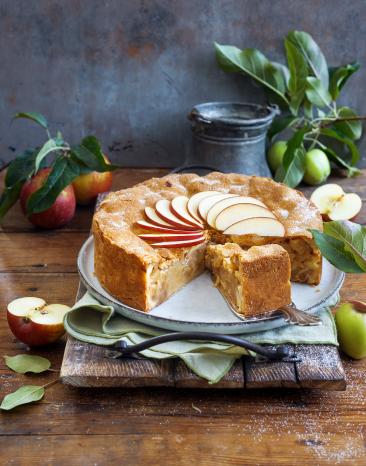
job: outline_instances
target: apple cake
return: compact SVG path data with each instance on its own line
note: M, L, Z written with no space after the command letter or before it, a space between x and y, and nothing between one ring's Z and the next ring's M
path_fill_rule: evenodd
M289 256L284 248L275 244L259 246L253 246L244 251L237 243L227 243L223 245L209 245L206 250L206 266L212 273L215 285L221 292L236 312L245 316L253 316L278 309L291 303L291 285L290 281L291 267Z
M213 173L202 177L195 174L174 174L159 178L152 178L133 187L108 194L95 213L93 220L93 232L95 243L95 273L102 286L111 294L127 305L145 311L151 310L204 271L207 245L233 243L245 249L255 246L277 244L287 251L291 264L291 280L311 284L318 284L321 276L321 255L308 229L322 230L322 221L318 209L298 191L267 178L234 174Z

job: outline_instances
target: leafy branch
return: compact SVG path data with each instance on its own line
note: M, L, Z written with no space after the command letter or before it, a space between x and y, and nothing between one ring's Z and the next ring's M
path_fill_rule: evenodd
M269 141L273 140L285 131L290 133L286 152L275 174L275 179L294 187L300 183L305 173L305 158L307 151L317 148L324 152L324 158L346 170L348 176L354 176L360 172L355 166L359 158L359 152L355 143L362 135L362 121L366 120L366 116L360 116L347 106L338 107L336 102L343 87L351 76L359 69L359 64L355 62L337 67L328 67L326 60L319 46L308 33L301 31L290 31L284 41L287 66L270 60L258 50L251 48L240 49L234 46L215 43L216 57L219 66L225 71L246 74L263 86L267 93L269 102L279 104L285 114L275 119L268 133Z
M64 188L80 175L94 171L101 172L112 171L120 167L107 163L98 140L95 136L86 136L78 145L70 146L59 131L52 137L49 129L47 120L42 114L34 112L22 112L16 114L13 120L21 118L33 121L45 130L48 139L42 146L35 149L28 149L18 156L9 164L5 178L5 186L0 198L0 222L19 197L24 183L43 168L50 166L51 170L44 184L29 197L27 204L27 215L44 211L51 207L55 200Z

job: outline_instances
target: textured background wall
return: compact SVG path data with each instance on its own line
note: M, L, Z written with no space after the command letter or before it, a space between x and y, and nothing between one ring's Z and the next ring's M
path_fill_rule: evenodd
M263 101L262 91L246 78L223 73L216 67L212 41L247 47L257 47L278 62L282 56L282 37L293 28L310 32L321 46L330 64L336 65L358 59L363 66L347 85L344 101L362 113L366 114L366 0L202 0L1 0L0 5L1 61L0 84L0 166L13 157L15 152L41 141L42 131L26 121L10 124L11 116L18 111L38 111L46 114L54 129L59 128L70 142L76 142L83 135L94 133L102 140L105 149L115 161L128 166L175 166L183 161L190 134L186 115L195 103L212 100Z

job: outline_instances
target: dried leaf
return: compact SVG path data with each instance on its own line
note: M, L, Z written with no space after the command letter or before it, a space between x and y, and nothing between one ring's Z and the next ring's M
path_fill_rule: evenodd
M34 355L22 354L14 356L4 356L5 362L8 367L17 373L24 374L28 372L36 373L40 373L48 370L51 366L51 362L47 359L43 357Z
M43 398L45 392L44 387L40 386L27 385L21 387L16 391L5 396L0 406L0 409L5 410L10 410L18 406L36 401L38 401Z

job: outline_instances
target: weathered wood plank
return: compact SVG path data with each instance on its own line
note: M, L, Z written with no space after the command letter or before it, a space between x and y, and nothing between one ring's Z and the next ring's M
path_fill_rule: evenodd
M172 360L150 360L144 359L122 358L115 359L108 356L110 349L84 343L69 337L66 346L60 376L61 382L75 386L88 387L118 387L127 386L131 387L154 386L174 386Z
M61 231L37 231L25 233L15 232L4 232L0 234L0 248L1 252L0 261L0 272L39 272L43 273L48 272L77 272L76 264L77 256L81 246L88 236L88 232L68 232L60 230Z
M366 278L364 274L347 274L344 284L340 292L340 296L341 302L344 302L351 299L355 300L366 301Z
M126 465L170 465L189 466L193 465L212 466L223 465L227 466L240 465L291 465L297 463L304 465L340 464L346 465L364 464L364 449L362 435L347 428L346 434L335 425L330 427L328 432L302 428L301 432L290 428L288 424L282 426L279 418L276 423L267 422L267 417L263 419L253 419L251 424L243 425L239 422L226 419L212 419L209 426L203 419L205 417L192 409L190 423L184 428L178 417L171 417L145 420L148 430L132 432L128 425L120 427L122 433L109 435L109 425L114 423L112 418L104 425L105 435L88 435L88 431L72 435L42 435L35 437L20 434L10 445L8 437L0 438L0 446L7 458L12 459L11 463L24 466L38 466L42 463L56 465L71 464L75 466L114 464L121 462ZM98 419L105 414L94 412L94 418ZM133 425L139 420L132 419Z
M245 379L245 388L250 389L276 387L299 388L296 377L295 367L293 362L285 362L267 361L261 362L249 357L244 357L243 359ZM273 347L269 345L270 348Z
M296 363L296 373L299 383L302 388L315 388L331 390L346 390L346 384L345 375L337 348L329 345L297 345L295 349L297 355L300 361Z
M3 307L9 302L17 297L28 296L38 296L43 298L49 303L62 303L68 305L74 304L75 296L79 282L79 275L76 273L46 273L44 267L41 272L25 273L21 272L13 273L0 272L0 302Z

